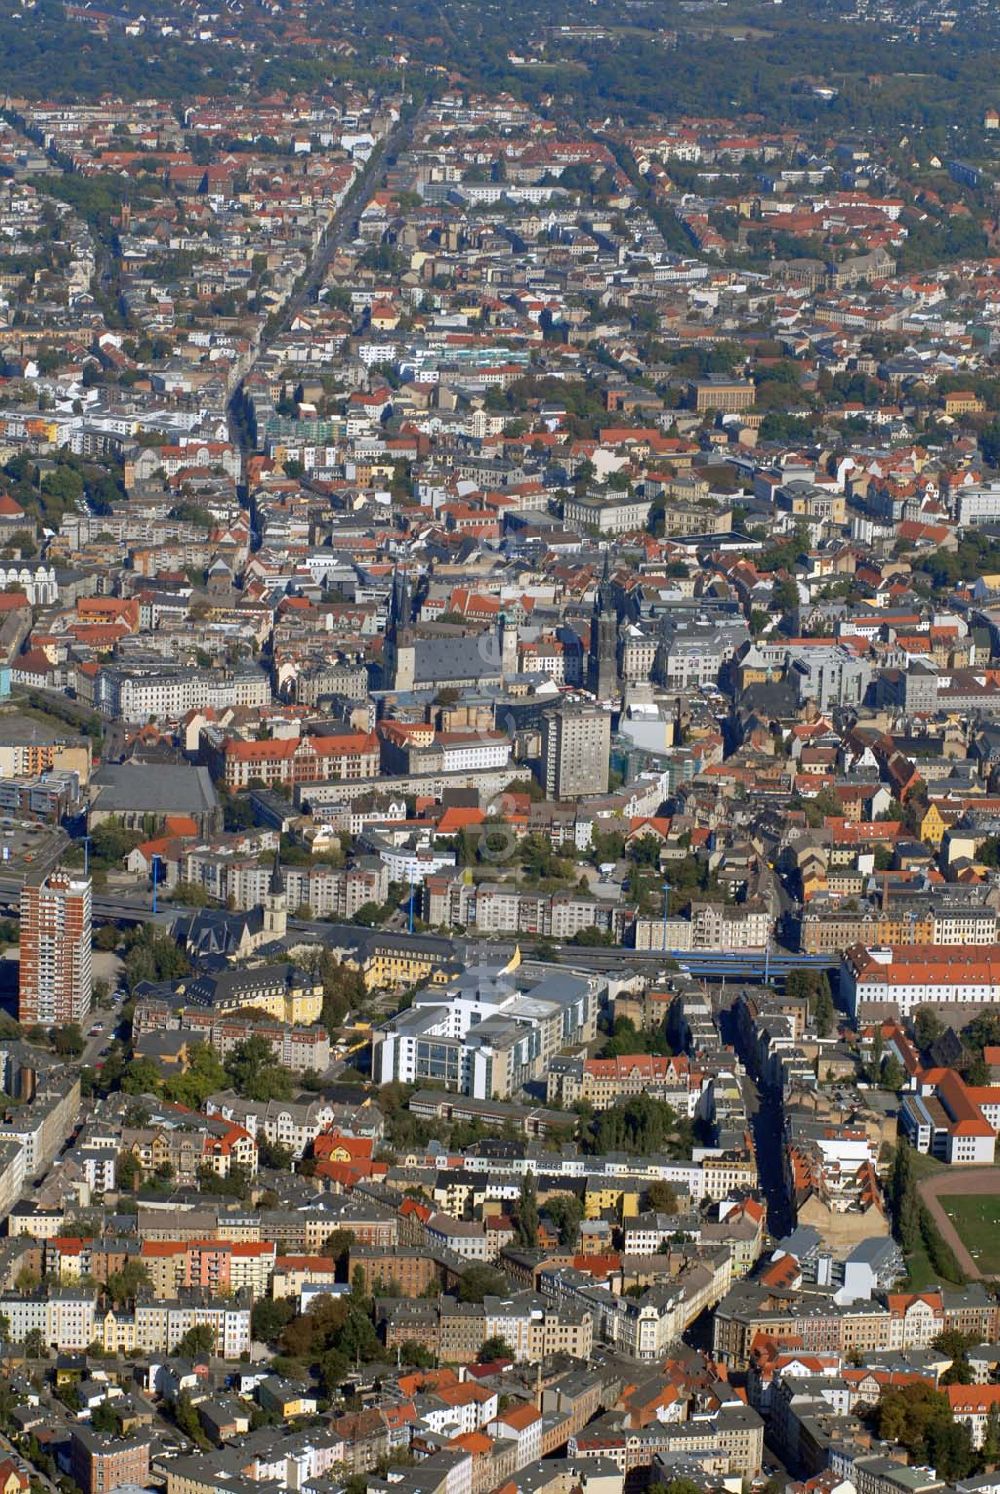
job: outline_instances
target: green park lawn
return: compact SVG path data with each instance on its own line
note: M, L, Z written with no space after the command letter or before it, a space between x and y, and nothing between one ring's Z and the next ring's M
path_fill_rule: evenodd
M982 1271L988 1274L1000 1274L1000 1193L995 1195L973 1196L942 1196L939 1200L967 1249Z

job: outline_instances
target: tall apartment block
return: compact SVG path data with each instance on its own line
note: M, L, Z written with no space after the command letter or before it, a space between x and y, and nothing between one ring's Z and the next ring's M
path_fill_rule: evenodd
M58 1025L83 1022L90 1009L92 989L91 881L57 869L43 879L30 879L21 887L20 922L19 1020L26 1024Z
M542 716L541 767L546 796L550 800L605 793L609 785L611 716L600 707L580 704L563 706Z

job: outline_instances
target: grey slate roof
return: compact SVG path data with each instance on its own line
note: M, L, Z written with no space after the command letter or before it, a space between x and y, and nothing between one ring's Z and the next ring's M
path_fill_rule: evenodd
M215 811L219 802L207 768L159 763L148 766L132 762L102 766L91 779L94 807L103 812L187 813L197 815Z
M414 671L414 684L446 682L450 680L477 679L500 679L499 653L491 663L489 652L481 652L480 646L484 637L423 638L415 640Z

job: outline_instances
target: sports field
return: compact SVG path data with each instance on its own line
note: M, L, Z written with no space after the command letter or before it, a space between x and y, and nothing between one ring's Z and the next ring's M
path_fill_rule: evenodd
M1000 1274L1000 1193L977 1196L960 1195L940 1196L939 1202L953 1224L960 1238L979 1269L985 1275Z

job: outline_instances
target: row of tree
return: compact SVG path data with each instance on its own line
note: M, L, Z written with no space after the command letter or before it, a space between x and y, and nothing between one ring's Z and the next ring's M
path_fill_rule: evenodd
M906 1139L900 1139L894 1153L888 1181L887 1197L892 1217L894 1235L909 1258L923 1248L934 1271L941 1279L956 1284L964 1284L965 1277L951 1248L941 1235L918 1191L914 1170L912 1149Z
M994 1461L1000 1453L1000 1439L996 1417L992 1415L981 1459L974 1450L969 1426L954 1420L947 1395L925 1382L918 1382L899 1389L886 1390L868 1414L872 1427L881 1439L907 1449L911 1463L923 1466L932 1465L940 1477L949 1482L967 1477L985 1460Z
M126 1062L122 1053L116 1055L115 1069L121 1064L120 1079L122 1091L132 1095L150 1094L197 1111L212 1093L231 1086L244 1098L259 1102L289 1098L293 1091L292 1078L288 1071L277 1064L271 1044L262 1036L254 1034L235 1045L223 1063L207 1043L193 1043L187 1051L187 1067L182 1071L164 1078L159 1067L152 1058L143 1055Z
M550 1226L557 1230L561 1247L569 1249L577 1243L584 1210L582 1201L575 1193L556 1193L547 1197L541 1211ZM537 1195L537 1186L534 1174L528 1173L522 1181L519 1196L513 1211L516 1243L524 1248L533 1249L537 1246L541 1219Z

